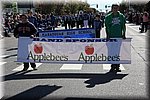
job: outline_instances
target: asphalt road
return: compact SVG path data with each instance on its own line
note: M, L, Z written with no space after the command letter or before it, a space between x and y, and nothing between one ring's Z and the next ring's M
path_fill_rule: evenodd
M73 65L59 64L52 64L38 63L38 70L32 71L32 68L25 72L21 72L22 68L23 68L22 63L15 62L17 57L17 44L18 42L16 38L12 37L6 37L0 40L0 42L4 45L0 48L2 52L1 58L4 59L0 63L3 69L3 79L1 84L5 85L3 87L3 99L26 100L32 99L33 100L40 100L38 99L45 100L45 99L52 100L63 100L63 99L67 100L96 99L148 99L148 70L147 49L148 51L147 44L147 39L145 39L149 36L145 33L139 33L138 26L131 24L127 24L127 38L132 38L131 47L131 54L132 60L131 64L125 64L121 65L121 71L116 74L112 73L109 73L109 65L103 64L77 64ZM101 37L105 37L105 28L101 32Z

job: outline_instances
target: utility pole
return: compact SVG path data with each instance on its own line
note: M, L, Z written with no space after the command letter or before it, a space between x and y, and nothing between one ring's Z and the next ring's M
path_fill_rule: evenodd
M129 12L131 9L130 4L130 0L128 0L129 8Z

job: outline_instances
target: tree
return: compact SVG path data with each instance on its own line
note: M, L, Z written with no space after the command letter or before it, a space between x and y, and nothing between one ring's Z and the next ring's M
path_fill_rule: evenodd
M11 8L12 7L12 3L8 2L2 2L2 8Z
M82 2L72 2L62 3L64 2L59 3L55 3L51 2L52 3L45 3L47 4L43 3L37 5L40 5L35 7L36 11L38 11L42 13L49 13L53 12L57 15L62 15L64 12L67 13L75 14L76 12L82 10L82 11L87 10L88 10L90 6L89 5L88 3Z
M145 9L148 13L149 12L150 15L150 1L146 4Z
M127 5L125 3L121 3L120 6L120 12L124 14L127 9Z
M78 8L78 4L69 2L70 3L66 3L64 6L64 11L67 13L76 13L76 12Z
M145 3L142 3L138 4L131 4L131 5L135 11L136 12L143 12L145 5Z
M135 2L131 2L130 4L130 8L133 8L134 10L134 12L143 12L146 6L146 2L141 3ZM127 2L122 2L120 5L120 11L123 12L126 10L127 11L131 10L129 8L129 3ZM149 6L150 7L149 5L148 7L148 3L147 5L147 8L146 7L147 10L150 9L149 7L148 9Z

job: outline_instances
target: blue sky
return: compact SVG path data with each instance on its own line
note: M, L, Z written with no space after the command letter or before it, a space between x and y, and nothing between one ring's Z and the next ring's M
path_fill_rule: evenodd
M87 4L88 2L91 6L89 7L94 8L95 8L100 11L100 8L102 11L106 11L105 6L106 5L112 6L111 5L114 3L121 3L123 1L121 0L87 0ZM95 4L98 4L98 8L97 9ZM107 10L110 10L110 6L108 9L107 7Z

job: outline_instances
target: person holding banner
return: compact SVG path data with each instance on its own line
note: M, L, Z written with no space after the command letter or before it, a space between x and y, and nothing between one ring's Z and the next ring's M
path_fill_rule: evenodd
M126 24L125 16L121 13L119 11L119 5L117 4L112 4L112 10L108 15L107 14L105 19L106 33L106 37L107 39L112 38L120 38L124 39L126 38L125 35L126 29L125 22ZM119 69L120 65L121 64L112 64L111 67L110 72L114 71L121 72L120 67ZM112 52L116 52L115 50Z
M14 37L18 38L19 37L28 37L32 38L36 36L37 30L35 26L34 27L34 23L33 25L32 23L28 21L28 16L24 14L22 14L21 16L20 14L21 23L17 24L14 30ZM25 62L24 61L24 66L23 71L26 71L29 67L29 63ZM30 63L30 64L33 69L34 70L38 70L36 68L36 64L34 63Z
M100 15L98 14L94 17L96 17L94 21L94 26L96 37L96 38L100 38L100 32L102 28L102 22L100 18Z

